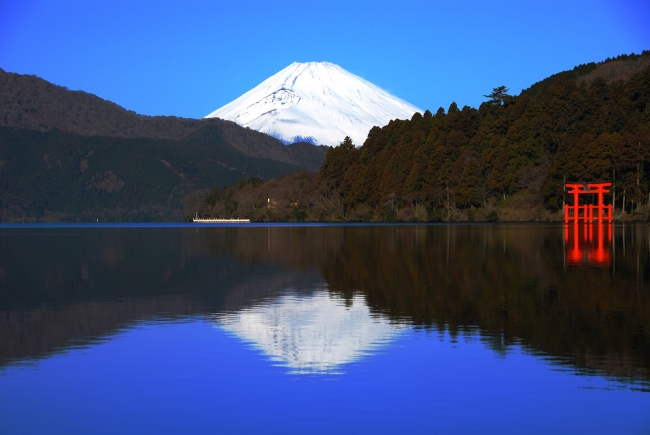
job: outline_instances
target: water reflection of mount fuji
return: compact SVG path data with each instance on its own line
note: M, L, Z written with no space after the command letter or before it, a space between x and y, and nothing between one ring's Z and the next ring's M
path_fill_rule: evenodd
M595 267L587 261L571 261L577 251L561 225L444 225L436 226L360 226L119 229L5 229L0 231L0 365L19 360L46 357L66 348L110 336L137 323L154 319L197 318L213 321L249 342L296 372L334 371L393 338L404 325L447 333L453 338L467 331L477 331L485 345L504 355L513 343L578 370L594 371L621 378L650 379L650 228L646 225L616 225L600 234L594 229L595 252L610 259ZM584 230L568 234L579 234L578 249L583 249Z
M290 368L293 373L331 373L339 371L343 365L357 360L390 341L407 326L391 322L383 316L371 313L362 296L356 295L347 301L332 296L326 290L309 295L283 295L276 299L234 313L214 315L214 321L216 325L234 334L262 351L273 360Z

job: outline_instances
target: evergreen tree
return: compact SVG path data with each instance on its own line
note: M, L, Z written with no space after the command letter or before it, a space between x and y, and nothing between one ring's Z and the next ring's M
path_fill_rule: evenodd
M462 176L455 190L455 195L456 205L461 208L476 205L480 205L481 201L481 193L480 191L482 183L480 167L478 162L474 157L470 157L467 161L463 170Z
M487 103L494 106L500 106L504 104L507 100L513 97L507 93L509 89L504 86L500 86L494 89L490 94L483 96L490 99L487 102Z

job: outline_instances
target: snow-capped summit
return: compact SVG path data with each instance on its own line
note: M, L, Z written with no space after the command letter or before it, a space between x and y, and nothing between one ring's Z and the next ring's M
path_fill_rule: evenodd
M293 63L238 98L206 116L206 118L216 117L234 121L240 125L274 136L286 143L304 140L320 145L338 145L348 135L358 147L362 145L373 126L383 126L393 119L410 119L415 112L422 112L418 108L336 65L328 62L309 62L305 63Z

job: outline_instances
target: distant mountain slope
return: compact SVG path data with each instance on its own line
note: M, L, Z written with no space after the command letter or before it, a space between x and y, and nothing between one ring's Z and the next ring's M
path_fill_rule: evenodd
M360 146L366 138L370 129L376 126L383 126L393 119L408 119L420 109L338 66L328 62L315 62L299 63L295 62L263 82L237 99L206 116L232 120L243 126L272 135L287 143L303 141L332 146L339 145L347 135Z
M71 91L64 87L55 85L35 76L10 73L0 69L0 125L42 131L48 131L54 128L83 136L101 136L131 138L147 138L173 140L180 140L203 128L219 129L223 137L231 146L249 156L275 160L310 169L317 170L324 159L327 149L323 147L316 147L306 150L307 156L304 161L297 159L293 152L277 140L269 136L253 130L243 128L232 122L219 119L202 119L202 120L160 116L156 117L143 116L127 110L111 102L82 91Z
M571 70L560 72L532 85L532 86L521 93L533 96L539 95L557 80L576 80L579 85L582 81L590 85L596 78L601 78L607 83L612 83L620 81L626 82L632 78L635 74L644 70L650 66L650 52L645 51L641 54L622 55L612 59L608 59L602 62L593 62L577 66Z
M214 124L208 121L205 125L200 126L187 135L182 137L182 141L210 144L224 140L230 144L235 143L239 146L234 147L246 155L259 157L260 144L269 141L264 147L264 158L292 164L302 168L317 171L323 163L329 147L325 146L317 146L300 142L288 145L284 145L275 139L265 134L241 127L232 122L225 121L218 119L219 124Z
M233 184L242 178L254 176L266 179L297 171L297 166L281 162L247 156L232 147L224 140L213 139L212 143L186 142L146 138L123 138L99 136L88 137L55 130L44 132L0 126L0 221L40 220L51 221L69 220L152 221L182 221L182 198L191 191Z

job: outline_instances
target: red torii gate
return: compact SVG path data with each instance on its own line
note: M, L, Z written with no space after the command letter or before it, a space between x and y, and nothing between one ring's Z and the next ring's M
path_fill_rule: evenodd
M564 205L564 222L572 221L577 222L582 219L585 222L592 222L596 221L603 222L612 222L612 204L604 205L603 200L603 195L611 192L607 188L612 186L612 182L602 182L598 183L566 183L567 193L572 194L574 198L572 206ZM579 195L585 194L593 195L598 194L598 205L579 205ZM569 211L574 211L571 216ZM580 216L580 210L584 212Z

